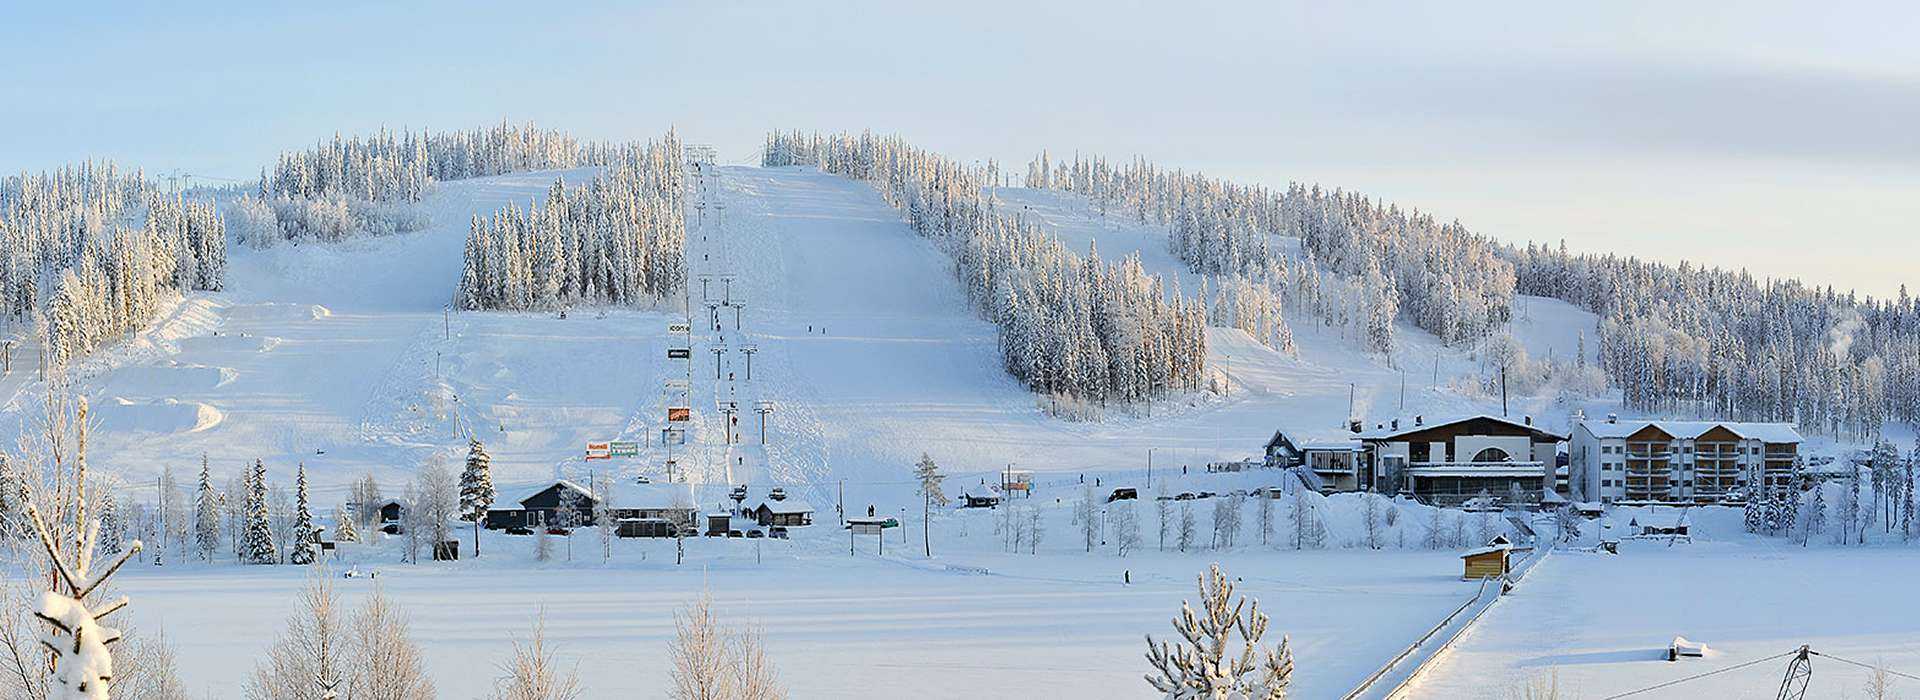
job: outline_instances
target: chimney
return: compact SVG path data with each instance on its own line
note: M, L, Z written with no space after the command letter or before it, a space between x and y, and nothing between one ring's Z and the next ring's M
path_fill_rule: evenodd
M1399 420L1400 419L1396 418L1391 420L1392 430L1398 430Z
M1423 425L1423 415L1416 415L1413 423L1417 426Z
M1606 416L1607 423L1612 424L1617 424L1618 420L1618 416L1617 413L1609 412Z
M1362 432L1364 428L1364 425L1362 421L1358 419L1349 419L1348 426L1350 432L1357 434Z
M1524 415L1523 418L1523 423L1526 425L1531 426L1532 424L1530 415Z

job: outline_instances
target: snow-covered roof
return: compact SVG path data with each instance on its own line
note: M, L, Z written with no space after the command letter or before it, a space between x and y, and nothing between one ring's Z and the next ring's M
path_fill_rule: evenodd
M774 514L795 514L816 512L811 506L804 501L790 500L770 500L764 502L759 506Z
M1461 558L1467 558L1497 552L1506 551L1511 549L1511 545L1504 544L1486 546L1467 551L1460 555Z
M1648 527L1664 529L1670 529L1685 525L1684 519L1677 513L1654 513L1638 513L1630 519L1629 526L1640 527Z
M695 501L690 487L686 484L664 483L666 484L638 484L620 487L616 492L616 506L626 508L671 508L675 507L690 508Z
M571 489L591 498L595 497L592 491L576 483L566 479L560 479L527 491L519 498L515 499L515 502L524 504L525 501L558 485Z
M1357 451L1362 448L1358 441L1350 439L1344 440L1320 440L1300 443L1299 448L1304 451Z
M1356 434L1355 438L1362 440L1387 440L1404 435L1433 429L1472 420L1487 420L1499 422L1560 440L1567 437L1546 430L1536 425L1489 414L1477 414L1452 417L1434 420L1413 420L1399 419L1398 428L1390 427L1392 423Z
M1651 425L1677 438L1694 439L1717 427L1722 427L1743 438L1759 440L1768 443L1799 443L1804 440L1795 426L1789 423L1659 420L1619 420L1613 421L1588 419L1577 423L1598 438L1625 438Z

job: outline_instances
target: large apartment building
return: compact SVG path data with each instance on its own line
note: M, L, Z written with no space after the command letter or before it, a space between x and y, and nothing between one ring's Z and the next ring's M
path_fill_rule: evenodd
M1575 420L1570 447L1570 486L1576 499L1603 502L1627 501L1714 502L1732 493L1744 494L1753 486L1771 489L1791 484L1802 438L1793 424L1701 421L1622 420L1610 413L1604 420Z

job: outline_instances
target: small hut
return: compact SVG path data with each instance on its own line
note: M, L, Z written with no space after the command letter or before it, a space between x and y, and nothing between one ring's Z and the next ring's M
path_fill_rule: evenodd
M1504 544L1495 544L1466 552L1461 555L1463 562L1463 580L1469 580L1501 577L1510 571L1510 558L1511 546Z

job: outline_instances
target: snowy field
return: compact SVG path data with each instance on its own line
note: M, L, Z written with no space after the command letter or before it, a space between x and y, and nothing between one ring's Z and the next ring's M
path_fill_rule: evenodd
M442 698L482 696L514 640L542 610L562 659L577 666L593 698L657 697L666 685L673 612L705 588L711 590L726 621L760 624L783 680L795 698L860 697L1022 697L1043 688L1058 698L1147 697L1144 634L1165 638L1182 600L1194 598L1194 575L1219 560L1274 619L1272 634L1288 634L1302 669L1295 675L1299 697L1336 697L1474 590L1460 580L1453 552L1339 550L1164 554L1149 550L1123 559L1106 552L1083 555L1059 510L1039 556L1000 553L987 512L958 515L938 525L934 561L920 556L919 530L890 532L884 558L871 535L858 538L856 557L828 511L826 524L796 531L794 541L690 538L687 565L675 567L672 541L619 540L612 563L601 564L598 536L583 529L573 537L574 562L532 563L532 538L488 534L480 561L416 566L393 564L397 542L373 551L358 548L333 568L379 569L378 584L406 607ZM173 565L130 569L119 585L137 601L130 616L144 631L163 628L180 652L183 675L195 694L235 698L241 681L231 659L247 659L274 638L306 573L301 568ZM336 581L351 600L372 585L366 578ZM209 594L221 601L209 614Z
M1500 698L1530 681L1556 678L1568 698L1602 698L1811 645L1815 651L1908 672L1920 667L1920 616L1913 613L1911 581L1920 576L1920 558L1899 547L1853 549L1801 548L1784 541L1753 538L1742 541L1667 545L1662 542L1628 541L1617 556L1561 551L1542 562L1512 594L1497 604L1413 687L1409 697ZM1788 661L1779 659L1641 696L1659 698L1774 698ZM1866 670L1815 656L1809 698L1865 697ZM1667 663L1665 647L1675 635L1708 644L1708 657ZM1894 678L1891 697L1920 697L1920 682Z

